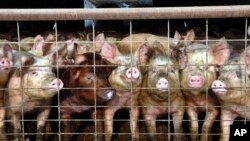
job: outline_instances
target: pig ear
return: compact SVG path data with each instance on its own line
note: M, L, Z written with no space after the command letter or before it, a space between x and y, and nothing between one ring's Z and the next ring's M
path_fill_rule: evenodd
M179 41L180 39L181 41L181 36L179 32L176 30L174 35L174 39Z
M23 66L27 66L32 65L35 61L34 57L28 56L23 56L25 55L21 56L21 65Z
M174 58L179 65L181 70L185 69L186 66L188 62L188 58L186 49L188 48L185 47L181 47L183 48L173 48L171 55L173 59Z
M41 35L37 35L34 40L34 43L32 49L35 50L42 50L43 45L44 43L44 39Z
M43 56L48 55L52 49L53 45L53 43L55 40L54 36L51 34L50 34L46 37L45 42L42 48L43 54Z
M184 39L187 41L194 41L195 37L195 33L193 29L192 29L188 31L187 30L187 34Z
M77 44L75 40L67 40L66 42L66 46L67 54L66 52L65 57L67 55L69 59L72 59L77 46Z
M224 39L226 38L223 38L221 39L217 42L211 45L213 46L209 48L208 52L212 57L213 55L213 64L218 65L223 65L228 59L230 55L230 51L229 46L226 40Z
M100 55L105 59L111 63L115 64L115 62L114 58L118 55L119 55L119 52L116 46L109 44L105 39L104 34L99 34L96 38L96 49L99 50L100 50Z
M86 61L88 59L83 55L77 55L74 59L74 65L79 65Z
M138 63L142 65L146 65L146 64L148 61L149 57L148 52L149 52L149 48L145 42L144 44L135 51L135 57L138 58Z
M180 33L176 30L174 36L173 44L176 45L178 45L179 41L180 43L181 37Z
M58 56L66 57L67 53L68 53L67 46L66 44L65 46L64 46L58 50Z
M79 78L80 74L80 69L78 68L72 68L70 71L70 75L74 80L78 78Z
M9 58L11 61L13 59L13 55L12 48L10 44L4 44L3 47L3 49L5 57Z
M155 41L153 44L153 48L152 49L151 48L149 52L148 50L148 54L151 56L149 57L156 55L165 54L165 50L163 46L159 41Z
M248 34L250 37L250 24L248 27Z
M88 33L87 36L86 36L88 41L93 41L93 33ZM103 34L104 37L104 34L102 33L101 33L99 34L98 34L96 38L99 36L103 36L101 34Z
M61 57L65 57L66 59L67 51L67 46L66 45L64 46L57 51L56 51L53 53L48 55L49 61L50 59L53 63L54 65L54 63L57 59L57 58Z
M248 75L250 75L250 46L248 46L240 55L240 62L241 64L245 64L246 66L246 70Z
M103 33L101 33L97 35L95 39L95 46L96 50L101 50L102 46L105 44L107 44L107 40L106 42L105 37ZM88 40L90 40L89 38Z
M72 67L71 71L70 69L70 74L73 79L75 79L79 78L80 73L81 69L80 67L76 66L77 67ZM74 60L74 65L83 65L84 63L87 59L84 55L77 55Z

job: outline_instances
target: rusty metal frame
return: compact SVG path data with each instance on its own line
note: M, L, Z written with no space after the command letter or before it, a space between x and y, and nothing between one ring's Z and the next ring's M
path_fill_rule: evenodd
M33 21L40 20L38 21L45 20L80 20L84 19L99 20L119 20L123 19L132 20L136 19L140 20L145 19L186 19L209 18L231 18L250 17L250 5L240 5L236 6L210 6L188 7L165 7L143 8L109 8L87 9L78 9L80 8L74 9L0 9L0 21Z

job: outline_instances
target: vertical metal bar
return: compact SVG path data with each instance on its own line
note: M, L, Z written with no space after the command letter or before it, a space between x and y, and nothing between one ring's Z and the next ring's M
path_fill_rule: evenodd
M22 103L21 108L22 112L21 110L21 117L22 115L21 119L20 117L21 121L18 121L22 123L21 127L22 129L21 128L22 136L23 140L25 138L24 133L25 132L24 129L24 106L23 108L24 103L23 99L24 95L24 89L22 84L20 84L21 88L21 90L20 90L22 94ZM21 48L20 42L21 44L20 29L19 21L17 21L17 32L18 40L19 52L19 56L21 56L20 49L21 49L20 46ZM20 73L22 70L22 65L21 60L22 59L18 60L20 64L21 67L19 69ZM22 83L22 80L19 82Z
M134 109L133 105L134 101L133 88L132 81L130 84L130 93L131 97L130 102L131 100L130 107L131 108L129 114L130 112L129 120L130 126L130 130L133 128L131 122L132 119L130 118L134 117L134 112L133 107ZM133 31L132 26L132 22L130 19L130 24L129 28L130 27L129 31L130 39L130 62L131 60L130 65L130 67L133 67L133 60L134 62L132 47L133 49L133 39L132 35L133 37L132 32L133 32L132 29ZM134 140L133 137L133 133L131 130L131 135L132 141Z
M244 109L245 115L244 121L244 125L246 125L247 120L246 116L247 118L246 114L247 116L246 112L247 114L247 104L246 106L247 99L247 95L246 95L249 88L250 87L246 86L247 82L246 84L247 80L246 76L247 77L248 77L246 73L244 76L245 80L243 81L245 81L244 86L245 90L244 88L244 101L245 105ZM247 39L248 25L248 20L246 17L245 22L245 34L244 38L245 44L245 51L247 47ZM245 70L243 71L247 72L246 69L246 64L244 64L244 68ZM244 62L246 62L245 60Z
M97 101L97 97L96 88L97 88L96 85L97 82L95 78L94 80L94 93L95 97L94 104L95 105L94 108L95 115L94 119L95 117L94 124L95 130L94 137L95 141L97 141L97 121L95 120L99 120L101 119L97 119L96 113L97 114L98 114L97 111L97 103L96 99ZM93 66L91 65L90 67L94 67L94 75L96 75L96 67L95 52L96 48L95 43L96 39L95 41L95 24L93 20L92 21L92 30L93 46L93 53L94 51L93 60Z
M171 108L170 106L171 106L170 98L170 94L168 94L168 133L169 131L168 136L168 140L172 140L170 139L171 137L171 131L170 133L171 129L170 131L171 116L170 112L169 112ZM167 25L167 33L168 43L167 43L169 48L168 49L167 53L168 52L170 52L170 21L168 18ZM168 56L166 57L170 57L169 54L166 53L166 52L165 50L165 54ZM169 74L168 76L168 80L171 80L169 78ZM170 93L170 91L168 88L168 93ZM169 69L169 61L167 66L168 66Z
M206 48L207 46L206 51L206 62L205 66L202 66L205 68L207 64L208 66L208 47L209 49L208 44L208 39L209 41L208 36L208 29L209 31L208 27L209 29L208 22L208 18L206 18ZM208 74L207 73L209 72L205 71L205 80L208 80ZM206 100L208 101L208 89L210 88L207 88L206 91ZM207 113L208 109L208 103L207 101L206 104L206 117L207 115L208 111ZM208 140L208 134L206 134L206 140ZM205 122L205 119L204 120Z
M61 134L62 136L61 132L61 128L62 128L61 124L62 120L61 122L61 118L60 114L61 116L60 109L60 96L59 91L61 90L58 90L57 99L58 106L57 104L58 112L58 121L59 119L58 124L59 128L58 131L59 131L58 135L59 141L61 141ZM55 21L53 28L55 32L55 39L56 51L57 49L56 54L57 58L58 56L58 30L57 21ZM57 77L59 77L59 66L57 62L56 67Z

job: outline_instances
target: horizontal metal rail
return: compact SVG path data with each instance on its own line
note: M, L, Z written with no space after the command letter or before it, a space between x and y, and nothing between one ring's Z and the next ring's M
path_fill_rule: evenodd
M186 19L209 18L223 18L250 17L250 5L239 5L237 6L210 6L188 7L166 7L144 8L108 8L88 9L80 8L74 9L0 9L0 21L31 21L52 20L81 20L85 19L98 20L132 20L139 19L137 20L148 19Z

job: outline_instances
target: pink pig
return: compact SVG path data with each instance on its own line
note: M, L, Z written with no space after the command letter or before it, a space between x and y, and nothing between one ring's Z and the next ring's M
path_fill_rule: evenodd
M201 141L207 140L207 137L211 130L211 128L219 112L217 107L219 104L215 96L209 90L211 84L216 78L216 66L220 66L226 62L230 54L230 50L226 41L222 39L219 41L208 46L201 44L196 43L192 44L185 49L180 55L179 59L183 61L181 68L182 68L180 80L181 82L181 87L186 99L186 103L187 109L186 109L190 122L190 126L191 140L195 141L199 139L198 134L198 113L202 111L206 113L205 119L202 128Z

